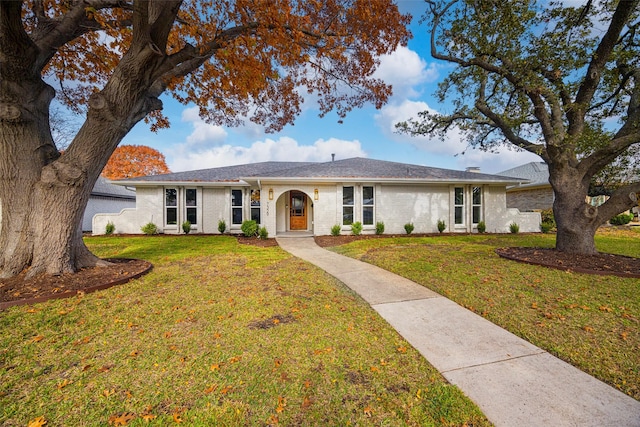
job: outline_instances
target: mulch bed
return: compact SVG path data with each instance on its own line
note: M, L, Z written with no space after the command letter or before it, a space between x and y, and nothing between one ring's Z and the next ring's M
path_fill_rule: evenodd
M130 259L106 259L113 265L102 267L85 268L73 274L64 274L56 276L46 275L41 275L28 280L24 280L24 273L9 279L0 279L0 310L16 305L32 304L58 298L65 298L104 289L127 282L148 273L152 268L152 264L144 260Z

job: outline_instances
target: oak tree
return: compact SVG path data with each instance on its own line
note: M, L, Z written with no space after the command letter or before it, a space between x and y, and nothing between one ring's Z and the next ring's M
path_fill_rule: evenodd
M489 150L505 145L538 154L549 166L549 181L555 193L553 209L557 225L556 249L585 255L596 253L594 238L597 228L615 215L633 206L640 191L638 179L615 188L606 203L596 208L585 202L592 178L623 155L634 151L640 142L640 85L639 0L607 1L584 0L580 7L568 7L564 2L445 0L427 0L428 9L423 19L429 26L431 55L452 65L453 69L438 87L437 98L450 110L445 113L423 112L419 117L399 124L399 130L415 135L434 134L443 136L451 129L459 129L473 147Z
M192 102L199 106L201 116L213 124L239 125L246 116L273 132L292 122L300 110L306 91L315 95L322 115L333 110L340 116L368 102L380 107L387 99L392 88L372 76L382 56L407 42L409 17L401 14L391 0L362 1L358 0L233 0L0 0L0 196L2 207L0 242L0 275L6 278L27 269L29 277L41 273L59 274L102 263L83 244L80 229L81 217L92 187L120 140L143 118L156 128L169 125L162 113L161 94L167 93L184 103ZM81 127L62 155L52 141L49 119L51 100L57 95L71 107L87 114Z
M166 163L164 155L159 151L151 147L140 145L120 145L114 151L100 175L109 179L122 179L142 176L163 174L171 172Z

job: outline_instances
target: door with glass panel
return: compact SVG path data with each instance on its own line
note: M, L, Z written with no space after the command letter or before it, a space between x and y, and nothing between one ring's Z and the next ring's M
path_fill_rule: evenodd
M290 194L289 212L290 216L290 230L307 230L307 199L305 194L301 192L297 191L291 191Z

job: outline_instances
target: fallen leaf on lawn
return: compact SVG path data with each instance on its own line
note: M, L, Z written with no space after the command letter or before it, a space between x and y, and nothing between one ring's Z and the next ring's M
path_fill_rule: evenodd
M60 391L60 389L64 388L72 383L70 380L66 379L61 382L57 384L57 387Z
M370 406L366 406L363 411L365 415L365 416L370 417L372 416L373 410Z
M278 405L276 409L276 412L279 413L283 412L287 404L286 403L286 398L279 396L278 399Z
M207 394L209 394L213 392L217 389L217 385L215 384L205 389L204 392Z
M210 370L212 371L216 371L220 370L220 364L215 363L211 365Z
M302 408L305 409L310 407L312 403L311 399L307 396L305 396L301 405Z
M39 335L34 337L33 337L31 341L34 342L39 342L43 340L44 338L44 336L43 335Z
M601 311L607 312L611 312L613 310L610 307L606 306L600 306L599 309Z
M156 415L150 414L149 413L141 415L141 417L145 422L149 422L157 417Z
M46 425L48 423L47 422L44 416L40 416L30 421L29 420L28 427L42 427Z
M626 331L624 331L620 333L620 335L621 339L626 340L627 340L628 332Z
M136 350L135 350L130 353L130 356L134 358L138 357L141 353L140 351Z
M115 394L115 389L106 389L101 393L106 397L108 397L114 394Z
M587 332L593 332L594 330L594 328L590 326L584 326L582 329Z
M534 301L531 305L532 310L533 309L537 309L538 307L537 303L535 302Z
M233 387L231 386L225 386L221 391L222 394L226 394L230 392L231 391Z
M181 417L181 413L177 412L174 412L173 415L173 421L178 424L183 422L183 419Z
M397 348L397 351L400 353L405 353L407 352L407 348L403 346L401 346Z
M379 372L379 368L375 366L371 366L370 369L371 372Z
M136 418L135 414L129 412L125 412L125 413L113 415L109 417L108 421L109 425L118 426L123 426L127 425L129 421L130 421Z
M100 369L99 367L98 372L102 373L107 372L116 365L111 364L109 365L103 365Z

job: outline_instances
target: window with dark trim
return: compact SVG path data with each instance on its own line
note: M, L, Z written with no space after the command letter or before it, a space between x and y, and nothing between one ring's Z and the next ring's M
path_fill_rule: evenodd
M252 189L251 192L251 220L255 220L257 224L261 224L260 205L260 189Z
M178 193L176 188L165 188L165 225L177 225L177 202L178 198L177 195Z
M197 225L197 189L185 189L185 205L186 213L185 211L186 220L190 222L192 226L193 225Z
M344 186L343 189L343 225L351 225L354 220L354 186Z
M242 224L243 220L243 191L239 189L232 189L231 192L232 217L232 224L237 225Z
M363 186L362 191L362 221L363 225L374 225L374 207L375 206L374 199L374 186Z

